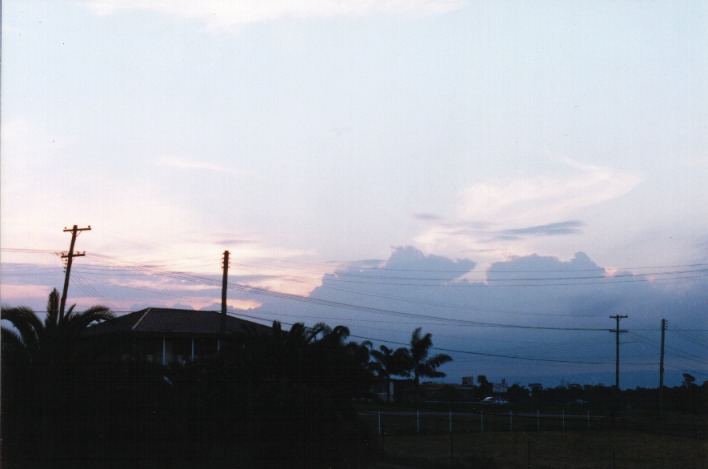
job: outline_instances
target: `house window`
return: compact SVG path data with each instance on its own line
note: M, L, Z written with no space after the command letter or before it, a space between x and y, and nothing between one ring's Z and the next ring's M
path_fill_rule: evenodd
M200 338L194 338L194 353L196 359L203 358L214 357L217 353L217 338L210 338L202 337Z
M184 365L191 360L192 348L192 342L191 338L179 337L167 338L168 345L171 345L171 356L168 356L168 364L175 364Z
M156 337L141 337L136 340L136 346L141 355L149 362L157 363L161 363L163 350L162 338Z

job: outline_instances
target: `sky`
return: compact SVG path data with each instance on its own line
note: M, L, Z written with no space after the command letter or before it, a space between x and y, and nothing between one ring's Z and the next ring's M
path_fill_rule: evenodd
M121 313L149 306L219 309L222 253L230 250L229 313L263 322L347 324L354 339L392 346L405 344L416 326L432 333L436 351L452 354L454 362L444 367L450 382L484 373L492 381L614 384L614 315L628 315L622 322L623 386L657 386L661 319L668 319L667 384L680 385L682 372L708 380L706 307L708 303L708 66L708 4L702 1L567 1L363 0L223 1L13 0L3 2L0 171L0 300L4 306L25 305L41 311L52 288L61 290L65 273L61 253L69 250L70 226L92 227L79 237L68 298L80 308L102 303Z

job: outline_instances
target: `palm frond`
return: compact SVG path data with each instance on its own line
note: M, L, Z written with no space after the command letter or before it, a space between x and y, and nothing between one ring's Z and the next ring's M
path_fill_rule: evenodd
M27 348L31 350L35 349L39 346L39 342L44 331L42 323L34 311L26 307L13 307L9 308L2 308L0 312L1 318L10 322L19 333L19 337Z
M74 312L72 307L69 312L64 318L60 326L61 334L66 336L70 340L78 338L85 329L94 323L109 320L115 317L113 313L106 306L94 306L82 312Z
M329 325L323 322L319 322L309 329L307 333L307 339L308 343L313 343L317 341L319 336L325 337L331 334L332 330Z
M45 319L45 328L50 329L57 326L59 322L60 302L60 297L59 293L55 287L50 293L48 298L46 310L47 312L47 316Z
M19 363L23 362L26 363L30 361L30 354L25 343L22 340L19 334L3 326L1 330L2 352L2 359Z
M438 354L425 361L426 365L433 369L435 369L453 360L449 355L443 354Z

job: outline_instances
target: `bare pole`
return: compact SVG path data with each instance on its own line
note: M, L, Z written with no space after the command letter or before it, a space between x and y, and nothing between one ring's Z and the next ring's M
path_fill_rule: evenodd
M72 265L73 257L78 257L85 256L85 252L78 253L74 253L74 248L77 236L78 236L79 232L91 230L91 226L84 228L80 228L76 225L73 225L73 228L69 229L65 227L63 231L72 233L72 235L69 252L60 257L67 259L67 262L65 274L65 279L60 304L59 319L62 320L64 316L67 295L68 291L70 275Z
M618 392L620 388L620 333L624 333L629 332L625 329L620 329L619 327L621 319L629 317L625 315L615 315L609 317L616 320L616 328L609 331L615 333L616 337L616 381L615 386Z

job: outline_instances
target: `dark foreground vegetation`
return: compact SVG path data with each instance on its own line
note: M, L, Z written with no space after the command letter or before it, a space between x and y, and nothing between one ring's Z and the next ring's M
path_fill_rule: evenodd
M129 338L119 336L88 340L82 334L90 325L113 317L103 306L61 315L59 296L55 289L49 297L46 320L25 308L2 308L2 318L14 326L2 329L2 468L189 468L392 467L560 467L701 467L706 458L705 415L706 383L699 387L688 374L682 386L665 390L662 413L656 408L658 391L640 389L618 393L612 387L572 385L549 389L512 385L507 393L508 405L489 407L471 404L459 388L439 385L433 399L420 378L445 376L438 368L452 359L445 355L430 355L432 337L416 328L408 346L395 350L349 341L347 327L295 324L287 332L276 322L271 329L254 328L242 334L222 337L221 354L171 368L149 363ZM410 377L406 402L373 404L372 384L387 384L377 398L388 401L392 376ZM485 378L469 389L479 399L490 392ZM418 409L433 415L419 424Z
M56 289L49 297L46 320L42 321L27 308L3 308L2 317L14 326L2 330L2 456L4 468L70 467L74 468L115 467L185 468L198 467L365 467L382 457L378 439L359 417L352 402L368 395L371 384L384 374L380 363L370 355L372 344L347 341L349 333L347 327L318 324L310 328L298 323L286 332L275 322L271 330L255 329L237 336L224 337L219 355L171 368L148 363L129 339L117 337L84 341L81 332L92 324L112 317L106 308L98 307L79 313L61 314ZM417 385L423 376L445 376L435 368L450 360L447 356L428 356L432 338L418 329L413 333L410 348L398 350L395 373L412 376Z

